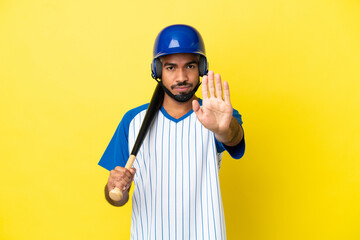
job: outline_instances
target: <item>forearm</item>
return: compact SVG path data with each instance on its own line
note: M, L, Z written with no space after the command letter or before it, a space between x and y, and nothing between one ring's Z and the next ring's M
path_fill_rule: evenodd
M232 119L230 123L230 125L226 132L220 134L216 134L215 132L215 138L220 142L228 146L235 146L240 143L243 137L243 130L239 123L234 116Z
M128 202L129 197L129 193L128 191L124 191L123 194L123 198L119 201L117 202L113 200L110 198L108 188L106 184L105 187L105 197L108 202L112 205L118 207L122 206Z

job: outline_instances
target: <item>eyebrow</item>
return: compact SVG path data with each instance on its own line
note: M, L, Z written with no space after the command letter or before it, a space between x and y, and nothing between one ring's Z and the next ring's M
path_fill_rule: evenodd
M165 62L164 67L167 66L175 66L177 64L173 63L166 63Z
M195 61L191 61L187 63L186 64L186 65L195 64L195 63L198 64L198 61L197 61L193 60Z
M168 62L164 63L164 67L167 66L175 66L178 64L172 63L166 63ZM184 65L196 64L194 63L198 64L198 61L194 61L196 60L188 62Z

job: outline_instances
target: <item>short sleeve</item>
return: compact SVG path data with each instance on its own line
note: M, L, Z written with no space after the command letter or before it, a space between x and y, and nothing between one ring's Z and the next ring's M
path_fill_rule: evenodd
M128 133L129 125L127 120L126 114L118 126L111 140L101 158L98 164L106 169L110 171L117 166L125 167L126 163L129 156L128 143Z
M147 109L149 104L148 103L128 111L124 116L118 126L112 138L100 160L98 164L99 165L110 171L111 170L118 166L125 167L130 154L129 153L129 143L128 145L129 127L131 122L137 114Z
M226 150L230 155L232 158L239 159L244 155L245 149L245 137L243 137L243 138L238 145L230 147L223 144L215 139L216 146L218 154ZM234 109L233 111L233 115L239 123L242 129L242 120L241 116L238 111Z

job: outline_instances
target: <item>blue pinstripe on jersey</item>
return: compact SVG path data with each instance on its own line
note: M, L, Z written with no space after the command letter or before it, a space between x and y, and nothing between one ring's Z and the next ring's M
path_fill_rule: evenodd
M189 172L188 177L189 175L189 188L188 186L189 192L189 240L191 236L190 234L192 232L190 231L191 229L191 203L190 199L191 195L191 190L190 192L191 188L190 185L191 179L190 168L191 170L190 159L190 130L191 118L189 118L189 122L188 135L188 161L189 165L188 166Z
M201 206L201 216L202 232L202 239L204 239L204 228L203 211L203 206ZM202 125L201 127L201 141L203 144L203 129L204 129ZM200 185L201 187L202 185L203 171L201 171L200 180L201 180ZM202 200L202 192L203 194L202 189L204 188L200 188L200 197ZM203 155L204 147L204 145L202 145L201 150L202 150L201 155ZM202 169L204 166L204 161L205 163L204 159L202 159L201 163L202 165Z
M151 179L150 170L151 163L149 161L148 167L149 165L149 168L147 172L147 174L149 181L150 197L150 202L149 206L152 206L152 201L153 197L152 192L152 183ZM151 223L151 219L149 215L148 217L147 228L148 236L150 237L151 234L149 228L149 223ZM151 139L150 141L151 132L151 128L149 129L148 140L148 149L150 149L150 145ZM148 159L151 161L150 151L148 151ZM154 208L150 208L151 211Z
M175 230L175 240L177 239L177 223L176 214L177 204L176 200L177 200L176 190L174 192L175 198L174 196L175 204L174 202L175 212L175 219L174 217L175 224L174 222ZM177 164L177 153L176 149L178 149L175 147L175 152L174 157L175 155L174 164L175 164L174 171L175 180L174 183L174 189L176 189L177 178L176 170ZM177 145L177 123L174 124L176 125L175 132L175 141L174 146L178 146ZM170 239L170 236L169 237Z
M172 182L168 181L168 199L167 197L168 203L168 234L169 240L170 238L170 229L171 225L170 218L170 183ZM167 175L171 174L170 173L170 167L172 160L171 156L170 155L170 150L171 148L169 146L168 151L168 155L167 160L168 168ZM171 122L169 122L169 129L168 140L168 144L170 144L171 146L170 138ZM168 178L169 180L169 177Z
M210 229L210 225L209 218L210 220L209 214L210 210L209 212L209 191L208 174L208 152L206 152L205 160L206 160L205 170L206 176L206 187L207 203L207 210L206 208L207 218L208 234L209 235L208 238L210 239L211 234Z
M194 161L195 168L195 172L196 174L194 175L195 179L195 200L194 204L195 212L195 220L194 218L195 226L195 235L197 238L197 222L196 215L197 217L196 211L197 213L197 207L196 202L197 204L197 197L196 199L197 193L197 161ZM197 158L197 144L196 146L197 139L196 122L195 120L194 127L194 139L195 139L194 143L195 147L194 156L194 160L198 159Z
M217 192L216 192L217 194L217 201L220 202L220 190L219 179L217 178L215 178L216 182L217 183L215 183L217 187L216 186ZM222 220L222 214L220 213L221 209L222 208L218 208L218 215L219 213L218 219ZM218 175L217 167L216 169L214 166L214 174ZM214 144L215 146L214 142L212 142L212 146L215 147ZM220 229L221 232L223 232L223 229ZM222 227L222 224L220 224L220 227ZM222 240L222 235L220 235L221 237ZM216 225L214 226L219 226L217 225ZM217 160L216 158L215 160Z
M214 210L213 195L213 191L210 190L210 196L211 204L211 208L212 212L211 210L213 217L213 224L215 225L213 225L215 233L214 237L215 236L216 238L216 230L215 217ZM209 174L208 175L209 179L208 180L210 185L212 185L211 182L211 173L210 173L212 164L210 164L208 170ZM212 162L213 161L215 160L211 158Z
M155 136L155 143L153 153L154 151L155 157L154 161L155 165L155 173L156 171L155 178L156 182L154 188L155 192L154 199L154 217L155 218L154 223L155 227L154 228L154 235L156 238L156 231L157 227L156 222L156 218L157 214L156 211L157 197L156 199L157 193L157 170L158 172L157 163L157 153L156 149L157 143L157 139ZM156 127L154 135L156 135L158 127L159 121L159 116L157 119Z
M182 237L183 235L182 239L184 239L184 184L181 184L182 188ZM181 149L183 149L183 128L184 122L182 122L182 132L181 130L182 136L181 145ZM182 168L182 181L184 178L184 171ZM182 155L182 160L183 158L183 151L181 151Z
M163 186L163 181L161 178L161 186L160 188L161 192L161 196L160 200L161 204L160 203L161 209L161 230L162 238L160 239L164 239L163 232L162 228L163 228L163 197L163 189L162 184ZM162 150L161 152L161 156L160 160L161 164L161 175L159 176L163 176L163 152L164 151L166 146L164 146L164 140L163 142L164 136L164 130L163 128L162 134L162 138L161 140L163 147L162 146L163 151ZM162 124L164 127L164 122L165 118L163 116L163 124Z
M140 195L139 201L141 205L142 201L141 200L143 197L144 201L145 209L146 221L147 219L146 226L146 236L148 232L147 221L148 223L148 210L147 201L145 196L147 195L146 190L147 189L145 185L146 185L143 179L143 175L140 170L139 173L139 174L141 181L141 182L139 185L139 193L140 191L140 186L142 189L142 194L138 194ZM139 169L143 168L145 171L142 172L145 174L147 173L146 161L143 157L143 148L141 148L138 153L139 157L136 161ZM143 117L141 116L140 115L138 124L141 126L142 121ZM139 161L138 160L139 159L141 159L145 160L140 162L143 163L144 167L141 166ZM135 138L137 134L133 136Z
M139 187L136 187L134 191L137 193L135 194L134 194L133 198L137 209L137 213L140 219L141 232L140 230L141 235L143 235L144 234L143 221L144 223L142 214L140 214L141 206L141 196L139 188L141 184L139 182ZM138 131L135 130L140 128L136 127L135 128L136 122L137 121L134 121L133 124L133 139L135 139ZM134 166L135 165L137 165L139 170L139 162L137 157L135 160ZM138 119L140 120L141 118L141 114L140 114ZM137 179L140 174L141 177L141 172L139 172L139 175L137 175ZM139 198L139 202L138 203L137 198ZM138 126L140 122L141 123L140 121L138 124ZM138 236L139 238L139 235Z

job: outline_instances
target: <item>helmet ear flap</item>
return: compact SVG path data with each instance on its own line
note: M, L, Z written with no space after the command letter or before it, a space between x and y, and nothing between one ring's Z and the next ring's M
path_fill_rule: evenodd
M157 59L154 59L151 65L152 72L151 76L155 79L161 78L162 72L162 64L159 58L155 58Z
M157 78L161 78L162 74L162 64L159 58L155 59L156 74Z
M208 65L206 57L205 57L201 55L200 55L198 67L199 67L199 74L201 77L207 74L208 70L208 66L206 65Z

